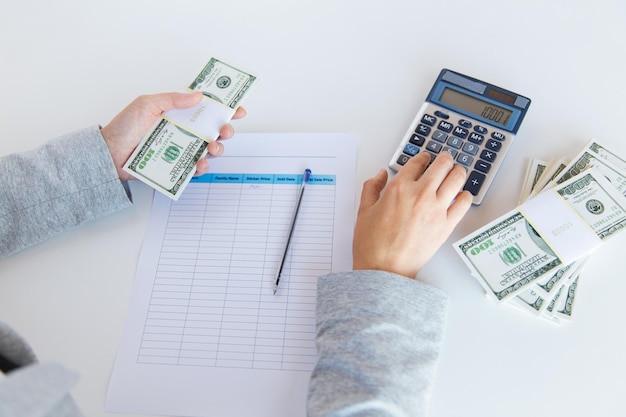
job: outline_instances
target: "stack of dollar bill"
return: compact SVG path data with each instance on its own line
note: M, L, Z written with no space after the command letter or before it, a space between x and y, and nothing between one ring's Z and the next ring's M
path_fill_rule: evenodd
M623 230L626 225L626 161L610 151L595 140L591 140L579 154L570 161L560 160L549 162L533 159L529 163L517 208L509 212L453 244L455 249L483 288L490 299L510 305L557 323L571 319L583 267L593 250Z
M202 70L188 87L188 91L202 91L203 99L199 104L187 109L177 109L166 111L144 137L124 166L124 170L172 199L177 200L195 173L197 162L207 154L208 142L218 139L220 128L230 120L238 107L251 90L252 86L258 81L257 77L238 69L212 57Z

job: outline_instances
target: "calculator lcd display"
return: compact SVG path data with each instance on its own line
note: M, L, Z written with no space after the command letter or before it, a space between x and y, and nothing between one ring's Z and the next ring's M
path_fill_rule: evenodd
M457 108L489 120L499 125L506 126L513 112L504 108L500 107L450 88L445 87L439 99L441 102L449 104Z

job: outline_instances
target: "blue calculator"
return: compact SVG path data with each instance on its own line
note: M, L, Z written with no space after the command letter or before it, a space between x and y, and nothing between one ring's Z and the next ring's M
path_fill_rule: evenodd
M389 164L391 169L397 171L413 156L421 152L428 152L433 157L443 151L449 152L454 156L456 163L463 165L468 171L468 178L464 188L473 195L473 203L477 205L481 203L492 181L499 169L517 133L531 102L529 98L493 85L444 68L440 73L428 96L400 143Z

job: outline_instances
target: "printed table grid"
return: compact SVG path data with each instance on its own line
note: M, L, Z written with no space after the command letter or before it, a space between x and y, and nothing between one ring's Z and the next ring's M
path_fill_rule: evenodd
M138 356L137 363L311 371L317 357L315 342L316 277L331 271L335 201L335 176L313 176L304 194L283 272L278 294L273 296L274 279L282 254L301 179L299 175L212 174L199 183L191 183L179 201L171 203L165 236L160 255Z

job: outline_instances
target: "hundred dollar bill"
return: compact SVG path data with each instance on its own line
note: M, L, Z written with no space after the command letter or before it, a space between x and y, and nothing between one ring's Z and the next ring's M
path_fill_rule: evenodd
M525 179L522 186L522 190L519 197L518 204L520 204L528 198L533 190L536 186L549 163L535 158L530 160L527 167Z
M519 294L509 301L524 310L532 313L538 315L544 310L547 304L546 299L538 294L533 286L523 291Z
M556 305L558 304L563 297L566 287L562 286L559 289L554 298L550 300L545 309L541 314L541 317L560 323L560 320L554 313Z
M592 152L598 155L598 157L607 161L619 169L623 172L626 172L626 161L624 160L607 149L597 141L593 138L587 145L587 149Z
M198 160L205 156L208 143L202 139L169 121L161 118L142 141L126 164L124 170L171 198L177 199L183 189L195 172Z
M509 301L514 303L523 309L536 315L543 314L546 308L557 296L561 288L570 286L573 278L579 275L586 258L584 258L560 269L546 280L539 280L522 291Z
M529 197L535 196L539 193L545 189L546 185L552 181L556 178L558 178L562 171L566 168L566 164L564 158L560 158L559 160L553 161L546 167L544 169L539 177L533 186Z
M561 172L555 179L555 183L559 184L591 168L595 168L601 172L621 194L626 196L626 162L621 159L610 152L596 141L592 140L587 145Z
M577 293L578 285L579 285L580 273L578 273L574 278L572 282L566 287L564 287L563 291L560 296L557 300L555 308L552 311L553 315L560 319L571 320L573 309L575 297Z
M539 195L556 201L554 207L535 206L544 210L537 216L531 212L529 202L515 209L455 243L454 248L486 291L487 295L498 301L504 301L518 294L532 284L549 277L572 262L583 257L599 244L626 227L626 201L596 170L591 169ZM531 202L545 201L535 197ZM546 197L545 193L555 193Z
M202 70L187 87L189 91L202 91L203 99L199 104L188 109L167 110L144 137L124 166L124 170L172 199L177 200L195 173L197 162L207 154L207 147L209 142L218 138L220 128L230 120L237 108L248 94L257 81L257 77L227 64L212 57Z

